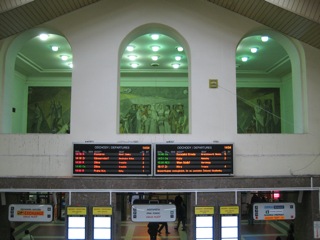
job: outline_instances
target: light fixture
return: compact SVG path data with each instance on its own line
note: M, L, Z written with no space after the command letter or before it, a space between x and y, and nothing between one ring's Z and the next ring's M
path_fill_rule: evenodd
M255 47L251 47L253 48L250 48L251 53L256 53L258 50L259 49Z
M129 65L133 68L136 68L140 65L136 63L133 63Z
M128 45L126 49L127 51L131 52L136 48L132 45Z
M183 50L183 47L179 46L178 48L177 46L177 50L180 52L184 51Z
M155 55L150 58L154 61L156 61L160 58L159 57Z
M172 66L174 69L178 69L180 66L181 65L177 63L173 63L175 64L172 64Z
M160 47L158 46L152 46L151 49L152 47L152 51L156 52L159 51Z
M71 68L73 68L73 63L71 62L66 64Z
M133 61L137 59L137 56L135 55L128 55L129 60Z
M247 62L249 58L245 56L246 57L243 57L241 58L242 62Z
M68 60L68 56L66 55L62 55L60 56L61 60L65 61Z
M175 55L175 60L178 61L180 61L182 57L178 55L176 57Z
M151 37L153 40L158 40L159 38L159 34L152 34Z
M269 39L269 37L267 36L262 36L261 39L262 42L267 42Z
M44 41L48 39L50 37L48 36L50 35L43 33L39 35L40 40Z
M59 50L59 47L54 45L54 46L51 47L52 51L56 52L57 51Z

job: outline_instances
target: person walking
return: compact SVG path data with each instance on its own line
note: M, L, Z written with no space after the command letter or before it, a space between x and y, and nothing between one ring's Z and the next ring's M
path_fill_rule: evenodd
M165 228L166 234L167 235L171 233L168 231L168 226L167 222L162 222L160 228L158 230L159 235L161 235L161 231L164 227Z
M149 222L148 225L148 233L150 236L150 240L156 240L157 238L157 234L159 226L160 225L156 222Z

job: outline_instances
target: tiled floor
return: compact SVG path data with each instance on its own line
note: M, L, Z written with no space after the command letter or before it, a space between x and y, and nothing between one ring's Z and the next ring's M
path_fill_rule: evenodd
M286 239L289 224L283 221L257 222L253 225L248 225L246 221L242 221L241 226L241 238L238 240L275 240L278 235L283 239ZM59 240L64 239L65 226L64 222L57 222L55 223L44 223L40 224L24 223L16 227L15 235L17 240L22 238L24 229L28 228L36 240ZM116 238L123 240L149 240L149 236L147 232L147 223L133 223L130 221L126 221L121 223L121 231L122 235L121 238ZM157 240L186 240L188 239L186 231L178 231L174 229L174 223L168 223L170 234L166 235L164 229L162 230L162 234L157 237Z

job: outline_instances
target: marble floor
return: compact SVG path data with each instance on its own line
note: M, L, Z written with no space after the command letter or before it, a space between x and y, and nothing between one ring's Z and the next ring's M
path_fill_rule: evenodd
M287 222L283 221L255 222L254 225L248 225L247 221L243 220L241 223L241 235L239 240L275 240L278 235L284 240L286 238L289 225ZM56 222L54 223L22 223L16 226L14 234L17 240L21 239L24 233L23 233L25 229L29 229L36 240L58 240L65 239L65 222ZM117 240L148 240L149 236L147 232L147 223L134 223L130 221L125 221L121 223L121 237ZM166 235L164 229L162 230L162 234L157 236L157 240L188 240L187 232L174 229L175 225L173 222L168 224L170 234Z

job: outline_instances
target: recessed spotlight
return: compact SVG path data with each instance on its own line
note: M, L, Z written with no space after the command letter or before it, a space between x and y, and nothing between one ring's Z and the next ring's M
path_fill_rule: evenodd
M128 45L126 49L127 51L131 52L136 48L132 45Z
M59 47L57 46L53 46L51 47L52 51L54 51L55 52L59 50Z
M247 57L243 57L241 58L242 62L247 62L249 58Z
M39 35L40 40L44 41L48 39L50 37L48 36L50 35L43 33Z
M178 61L180 61L182 57L178 55L176 57L175 55L175 60Z
M158 46L152 46L151 49L152 47L152 51L156 52L159 51L160 47Z
M136 63L133 63L129 65L133 68L136 68L140 65Z
M128 55L129 60L133 61L137 59L137 56L135 55Z
M66 55L62 55L60 56L61 60L65 61L68 60L69 57Z
M178 48L177 46L177 50L180 52L184 51L183 50L183 47L179 46Z
M262 36L261 39L262 42L267 42L269 39L269 37L267 36Z
M160 58L159 57L155 55L150 58L154 61L156 61Z
M151 37L153 40L158 40L159 38L159 34L152 34Z
M256 53L258 50L259 49L255 47L251 47L253 48L250 48L251 53Z
M73 63L71 62L66 64L71 68L73 68Z
M177 63L173 63L175 64L172 64L172 66L174 69L178 69L180 66L181 65Z

